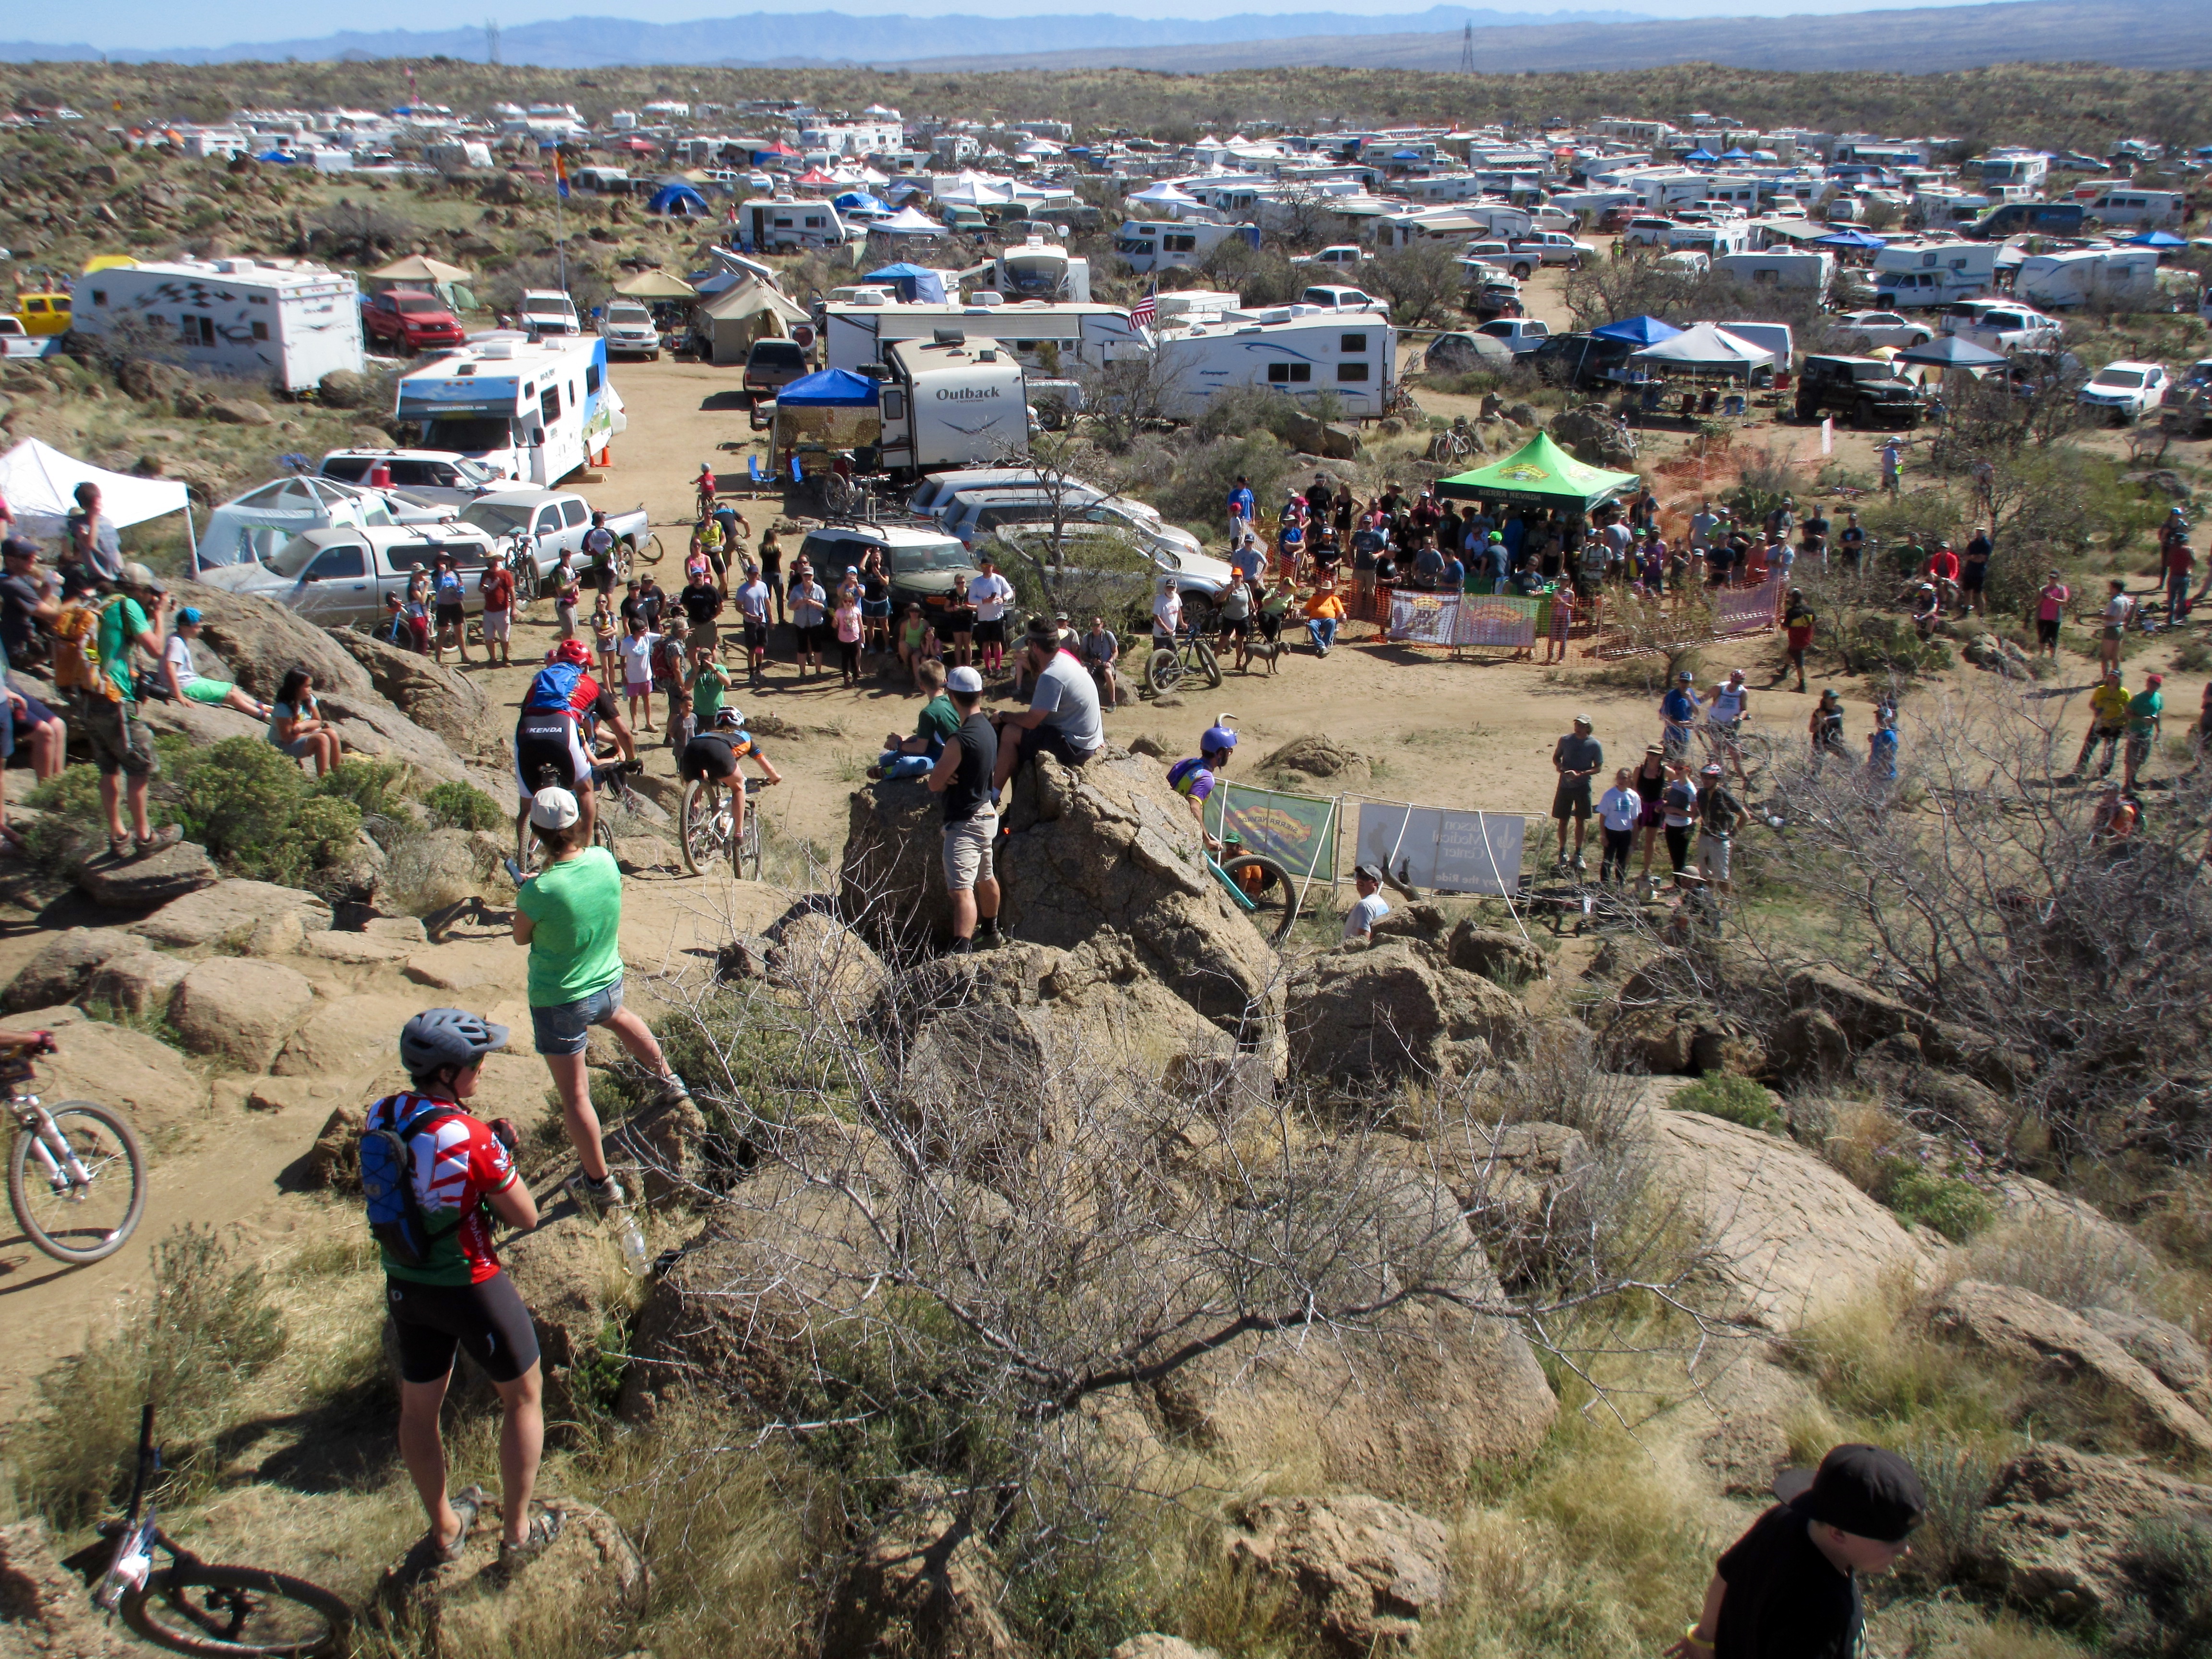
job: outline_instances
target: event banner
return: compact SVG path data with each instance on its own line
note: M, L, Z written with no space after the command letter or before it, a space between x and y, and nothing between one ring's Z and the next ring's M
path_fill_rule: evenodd
M1244 851L1274 858L1294 875L1334 884L1337 878L1337 802L1332 799L1224 781L1219 782L1204 804L1207 830L1218 839L1231 832L1240 838Z
M1358 861L1385 867L1401 880L1424 890L1508 896L1518 890L1526 827L1522 814L1496 814L1364 802L1359 805L1356 845Z
M1546 599L1472 594L1443 594L1394 590L1389 635L1392 640L1413 644L1455 647L1473 647L1520 649L1533 647L1549 601Z
M1419 645L1446 647L1451 646L1461 598L1456 595L1395 589L1392 592L1389 636L1394 641Z
M1754 587L1715 589L1711 595L1714 635L1720 636L1769 629L1778 625L1785 580L1778 570Z

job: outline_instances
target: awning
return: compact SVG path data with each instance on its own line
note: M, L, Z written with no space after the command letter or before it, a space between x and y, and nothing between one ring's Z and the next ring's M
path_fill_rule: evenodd
M1660 319L1646 314L1613 322L1590 331L1594 337L1624 341L1643 346L1651 345L1677 337L1682 331Z
M417 254L404 257L368 274L371 279L380 281L441 283L450 283L468 280L472 272L425 256Z
M1449 498L1487 500L1520 505L1577 507L1585 510L1641 481L1637 474L1612 472L1580 462L1546 434L1539 433L1514 454L1493 465L1437 481L1437 494Z
M103 518L118 529L182 510L190 522L188 490L182 482L113 472L91 465L33 438L23 441L0 458L0 496L5 496L23 532L47 540L64 535L68 514L76 508L75 491L79 483L92 483L100 492Z
M1885 239L1857 229L1849 229L1818 238L1816 245L1850 251L1878 251L1888 246Z
M874 406L878 401L878 383L867 378L842 369L827 369L788 383L775 396L779 408L850 408Z
M614 292L620 296L638 299L676 299L691 297L695 292L692 287L679 277L660 270L646 270L628 277L615 285Z
M2003 365L2008 360L2003 355L1954 335L1939 335L1922 343L1899 350L1896 361L1950 368L1977 369Z

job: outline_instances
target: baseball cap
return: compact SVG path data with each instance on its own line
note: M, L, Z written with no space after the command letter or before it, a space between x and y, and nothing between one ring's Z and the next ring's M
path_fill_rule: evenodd
M1579 726L1594 728L1594 720L1587 712L1579 712L1573 716L1573 724Z
M177 615L176 621L178 625L197 624L202 621L202 613L197 607L187 606L181 609Z
M1382 878L1381 871L1377 866L1370 863L1361 863L1355 866L1353 872L1355 878L1375 881L1379 884Z
M1702 769L1701 776L1717 777L1723 775L1723 769L1717 763L1709 763Z
M580 810L575 796L568 789L554 787L538 790L533 797L529 816L532 825L552 830L564 830L576 823L580 819Z
M2164 678L2162 674L2154 672L2145 676L2145 683L2147 686L2157 686L2162 684Z
M9 537L0 543L0 555L12 558L38 558L41 550L36 544L26 538L15 537Z
M1824 1522L1853 1534L1889 1543L1902 1542L1919 1522L1927 1507L1926 1492L1917 1474L1904 1458L1884 1449L1861 1443L1846 1443L1832 1448L1816 1470L1790 1469L1778 1475L1771 1486L1776 1498L1811 1519Z
M1694 673L1687 669L1678 672L1675 677L1678 683L1694 683Z
M946 688L949 691L963 695L980 695L984 690L984 683L979 672L973 666L963 665L952 669L947 676Z
M120 574L121 585L142 588L158 593L166 592L166 588L148 566L140 562L129 562L123 566Z

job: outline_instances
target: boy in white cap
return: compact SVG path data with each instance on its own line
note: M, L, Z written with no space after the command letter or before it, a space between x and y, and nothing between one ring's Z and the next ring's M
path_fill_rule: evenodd
M997 945L1000 890L995 878L994 855L998 828L995 783L1000 733L980 709L985 685L977 669L963 664L950 671L945 691L961 720L925 781L929 790L943 799L942 860L953 915L951 951L959 955Z

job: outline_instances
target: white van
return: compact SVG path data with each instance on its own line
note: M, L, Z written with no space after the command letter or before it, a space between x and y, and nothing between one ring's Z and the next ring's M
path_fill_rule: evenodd
M1826 252L1769 248L1762 251L1724 253L1712 261L1715 273L1754 286L1807 290L1825 296L1832 281L1835 264L1833 256Z
M1720 328L1768 351L1773 372L1777 374L1788 374L1794 362L1794 334L1789 325L1762 321L1731 320L1717 324Z
M2103 190L2087 203L2087 213L2106 226L2179 230L2183 223L2185 198L2183 192L2114 186Z

